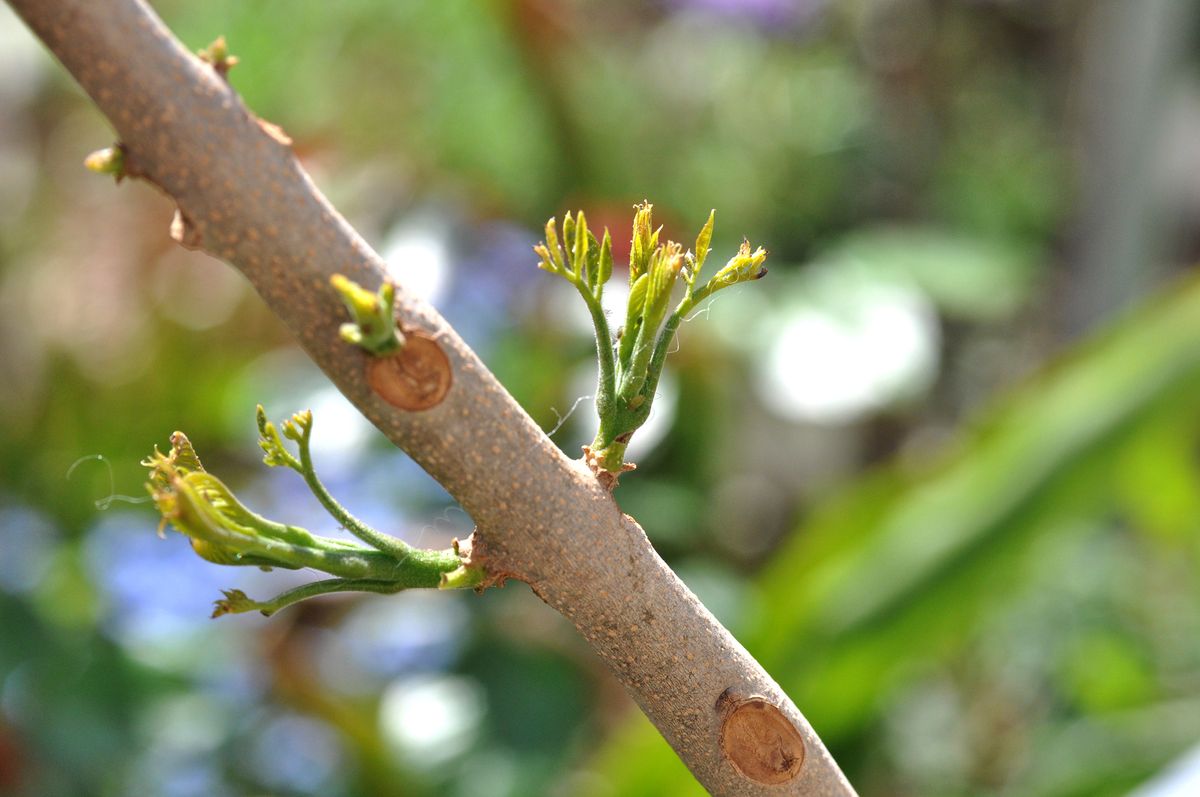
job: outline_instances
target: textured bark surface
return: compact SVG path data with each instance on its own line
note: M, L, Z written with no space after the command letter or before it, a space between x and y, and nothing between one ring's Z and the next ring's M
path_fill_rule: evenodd
M345 313L328 280L337 271L373 289L383 280L383 262L312 185L279 130L258 120L213 68L188 52L140 0L8 0L108 117L127 150L128 173L154 182L179 205L175 238L235 265L288 326L308 354L363 414L447 488L477 524L473 552L490 570L526 581L545 602L571 619L703 785L716 795L845 795L854 793L806 720L759 665L692 595L658 556L637 523L627 516L584 465L562 454L433 308L398 287L397 317L402 329L424 336L450 366L448 389L418 385L421 394L442 393L427 409L407 410L373 391L368 355L337 337ZM730 723L730 707L765 703L776 708L744 714ZM723 741L738 744L739 769L723 750ZM778 733L753 718L760 715L782 724ZM799 763L789 724L804 748Z

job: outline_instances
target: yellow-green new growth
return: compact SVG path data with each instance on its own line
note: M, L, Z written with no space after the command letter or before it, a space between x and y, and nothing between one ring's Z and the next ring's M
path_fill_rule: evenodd
M687 278L689 285L693 285L698 277L709 252L715 217L715 209L712 209L697 238L694 252L689 259L690 264L689 273Z
M112 174L118 183L125 175L125 148L119 144L114 144L113 146L94 151L85 158L84 165L88 170L98 174Z
M374 294L341 274L334 274L329 282L342 300L352 320L341 325L339 332L340 337L347 342L360 347L375 355L387 355L404 346L405 338L396 325L394 316L395 286L389 281L384 281Z
M657 247L661 226L651 233L653 205L648 202L635 206L635 214L631 239L630 260L630 274L629 278L631 286L643 274L647 271L654 252Z
M591 312L596 334L599 371L596 404L601 426L591 446L586 447L588 461L613 485L617 475L630 467L624 463L624 452L633 433L647 420L669 345L682 319L706 297L731 284L762 278L767 272L763 265L767 252L760 247L751 251L748 241L708 282L696 287L712 241L715 211L710 212L696 239L694 253L673 242L659 243L660 228L653 228L652 205L645 201L635 207L630 244L630 293L626 304L625 323L613 341L601 303L603 287L612 273L611 237L607 229L598 248L582 212L564 217L561 248L554 218L546 224L546 241L534 247L542 269L563 277L577 288ZM683 280L684 296L669 313L674 285Z
M211 65L221 77L225 78L230 70L239 63L239 59L229 52L225 37L221 35L206 48L197 51L197 56L203 61Z
M150 471L147 487L162 517L160 532L168 524L188 538L194 551L206 560L219 565L293 569L314 568L335 577L291 589L266 602L253 601L238 590L226 590L224 600L218 600L212 616L256 610L268 615L294 602L318 595L346 591L389 593L416 587L458 588L479 586L486 574L456 548L441 551L418 549L374 529L352 515L333 499L313 471L310 448L312 416L308 411L297 413L282 424L282 437L259 406L258 421L265 464L295 469L333 518L365 544L315 535L300 527L269 520L247 509L224 483L204 469L186 436L178 431L171 436L171 450L165 455L156 449L143 463ZM283 436L297 443L298 457L285 448Z
M749 241L743 241L737 254L732 258L699 290L691 297L691 305L694 306L708 296L720 289L739 283L760 279L767 274L767 270L763 264L768 254L761 246L751 252Z

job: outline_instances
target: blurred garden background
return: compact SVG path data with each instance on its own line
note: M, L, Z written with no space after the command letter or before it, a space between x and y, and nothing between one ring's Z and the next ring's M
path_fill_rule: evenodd
M1200 275L1188 275L1200 254L1200 14L1188 0L575 0L160 0L154 7L192 49L224 34L241 62L229 78L253 110L286 129L319 186L388 261L400 283L431 298L537 421L572 455L593 435L594 348L586 312L566 284L538 272L531 249L546 218L577 207L624 244L634 203L650 198L667 236L689 242L712 207L718 209L713 262L724 262L744 236L770 250L766 280L725 292L680 332L651 425L638 434L618 497L683 578L794 697L863 795L1195 795L1170 788L1200 742ZM195 556L178 533L159 540L137 461L184 429L205 462L262 514L328 533L330 523L295 475L261 466L253 415L257 401L276 419L311 406L317 471L352 512L418 545L443 546L472 527L446 494L349 408L232 269L169 241L170 202L142 182L113 183L82 169L85 154L112 142L104 119L5 6L0 13L0 795L618 797L701 792L570 626L517 583L485 593L323 598L265 617L208 618L221 587L265 598L294 583L287 574L214 567Z

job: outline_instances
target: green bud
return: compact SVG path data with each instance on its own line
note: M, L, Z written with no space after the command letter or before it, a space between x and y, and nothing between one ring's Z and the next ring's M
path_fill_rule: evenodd
M597 275L596 282L597 288L606 284L611 276L613 268L612 247L611 237L606 227L604 234L603 240L601 244L597 267ZM598 288L596 293L599 294Z
M575 273L581 277L587 278L586 269L590 250L589 245L594 239L588 231L586 219L582 211L578 211L576 215L576 223L575 236L573 244L573 257Z
M359 346L376 355L383 355L399 349L405 341L396 324L394 317L394 285L384 280L377 292L372 293L341 274L334 274L329 281L342 300L352 320L339 328L340 337L351 344Z
M352 316L357 317L368 317L378 312L378 300L377 296L341 274L334 274L330 280L330 284L339 294Z
M558 273L558 269L554 264L549 251L544 244L540 244L534 247L535 253L539 255L540 260L538 267L551 273Z
M197 55L204 61L212 66L223 78L232 67L236 66L239 61L237 57L229 53L225 37L222 35L212 42L207 48L197 51Z
M576 231L576 220L569 212L565 216L563 224L563 243L567 259L567 269L568 273L578 276L580 265L579 261L575 257Z
M302 470L300 462L287 450L275 425L268 420L263 407L259 404L256 411L256 418L260 435L259 446L264 452L263 463L270 467L286 466L298 471Z
M556 232L556 219L552 216L547 222L545 226L545 232L546 236L544 249L548 249L549 259L556 267L556 269L546 269L554 271L562 272L565 268L563 255Z
M657 233L651 234L652 206L648 201L634 207L636 209L631 240L630 261L630 284L632 285L648 268L651 256L657 244Z
M122 145L118 144L113 146L104 148L91 153L85 158L84 165L88 170L98 174L113 174L119 182L125 173L125 151Z

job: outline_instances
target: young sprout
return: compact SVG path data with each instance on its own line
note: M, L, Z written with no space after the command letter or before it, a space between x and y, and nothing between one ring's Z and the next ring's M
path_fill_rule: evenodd
M92 152L85 158L84 165L88 170L98 174L112 174L118 183L125 175L125 147L119 143L114 145Z
M265 518L247 509L225 484L205 470L186 435L175 431L167 455L156 450L143 463L150 471L147 487L161 516L160 533L167 524L188 537L194 551L205 560L220 565L294 569L311 568L335 576L291 589L266 602L254 601L238 590L226 590L224 599L216 601L213 616L256 610L268 615L302 599L335 592L355 591L389 594L408 588L427 587L456 588L479 586L486 578L482 569L469 564L467 553L457 547L443 551L413 548L400 540L377 531L349 513L328 492L313 470L310 447L312 416L308 411L297 413L282 424L282 436L258 406L258 426L266 465L287 467L298 472L329 514L363 543L314 535L305 529ZM293 454L284 443L284 437L296 443L297 453Z
M752 251L748 241L709 281L700 284L699 275L710 251L715 212L711 212L696 239L694 251L685 251L682 245L671 241L659 243L661 229L653 226L652 205L646 201L635 208L630 248L629 294L623 326L614 341L601 303L604 285L612 274L611 236L606 228L601 244L588 229L584 213L567 214L562 225L562 244L555 219L547 221L545 241L534 247L542 269L566 279L578 290L591 314L596 336L599 371L596 403L600 426L593 443L585 448L585 458L606 485L613 487L619 474L634 467L624 461L625 450L634 432L648 419L669 345L683 318L713 293L734 284L759 279L767 273L763 263L768 253L760 247ZM683 297L671 308L672 295L677 283L683 284Z
M352 320L341 325L339 333L343 340L376 355L387 355L401 348L405 342L404 336L397 327L394 317L395 285L385 280L374 294L342 274L334 274L329 282L343 302Z

